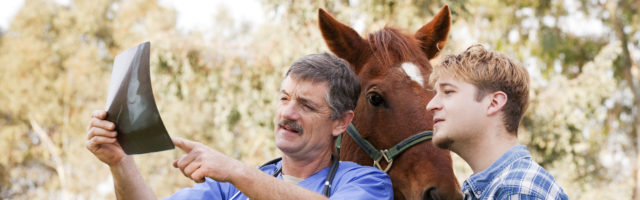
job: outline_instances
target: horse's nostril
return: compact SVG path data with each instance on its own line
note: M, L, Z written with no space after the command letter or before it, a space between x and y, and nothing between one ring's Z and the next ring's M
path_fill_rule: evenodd
M432 187L424 191L423 196L423 200L440 200L440 198L437 193L437 191L435 187Z

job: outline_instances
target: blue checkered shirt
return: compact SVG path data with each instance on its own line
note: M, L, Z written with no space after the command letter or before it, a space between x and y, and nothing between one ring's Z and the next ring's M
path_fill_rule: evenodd
M561 187L556 183L554 178L544 169L531 159L531 155L523 145L516 145L510 149L488 168L480 173L474 174L463 183L462 190L465 196L464 200L487 199L556 199L562 200L569 198Z

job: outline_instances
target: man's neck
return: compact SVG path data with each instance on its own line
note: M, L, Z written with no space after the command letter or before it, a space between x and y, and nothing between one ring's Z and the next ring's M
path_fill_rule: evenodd
M472 169L474 174L484 171L488 168L513 146L517 145L517 137L505 131L499 131L493 130L493 132L486 133L483 137L476 138L475 140L471 141L467 144L460 144L456 145L462 148L451 149L468 163Z
M330 166L331 158L331 151L320 153L316 156L308 156L304 158L300 158L284 155L282 165L282 173L287 175L305 179L323 169Z

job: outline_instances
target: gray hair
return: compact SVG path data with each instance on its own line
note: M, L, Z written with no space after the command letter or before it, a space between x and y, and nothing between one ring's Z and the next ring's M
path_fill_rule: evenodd
M334 120L343 116L344 112L355 109L358 98L360 93L361 87L359 80L355 73L350 69L348 64L343 60L331 54L325 52L320 54L313 54L305 56L295 61L285 75L296 79L309 80L313 82L327 82L329 86L329 91L326 95L325 98L332 110L331 119Z

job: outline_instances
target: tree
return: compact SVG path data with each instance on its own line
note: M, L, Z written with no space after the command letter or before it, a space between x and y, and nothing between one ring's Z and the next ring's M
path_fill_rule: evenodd
M0 198L50 199L97 198L113 199L108 171L83 148L88 112L103 107L113 59L122 50L148 40L152 41L151 76L157 104L170 134L195 139L251 164L258 164L277 155L272 136L273 116L279 84L287 66L296 58L306 54L327 51L316 22L318 8L324 8L363 34L390 25L412 32L427 21L447 2L453 12L453 23L449 40L441 55L461 52L473 43L483 43L491 49L506 53L524 63L532 77L532 100L520 132L522 140L534 154L534 158L552 172L572 198L591 199L634 197L639 200L640 160L640 70L638 66L640 43L639 2L626 0L591 1L477 0L433 1L415 0L333 1L263 1L268 20L260 26L235 20L220 6L214 22L220 30L207 30L184 33L175 29L176 15L172 9L162 6L155 0L111 1L72 1L66 6L42 0L27 0L7 29L0 32L0 136L3 156L0 160ZM168 166L182 152L166 152L137 156L143 175L161 197L193 184ZM459 178L463 179L471 173L461 159L453 162ZM586 21L585 26L600 28L575 31L574 25Z

